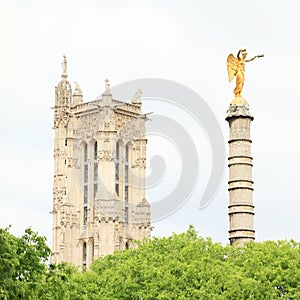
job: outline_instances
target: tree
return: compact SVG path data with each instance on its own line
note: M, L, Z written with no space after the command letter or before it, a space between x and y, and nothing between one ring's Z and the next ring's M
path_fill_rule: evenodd
M300 299L300 243L293 241L268 241L261 243L250 242L241 248L215 243L209 238L205 239L198 236L194 228L190 227L185 233L172 235L166 238L155 238L142 242L137 249L131 249L117 252L98 259L93 262L91 269L85 272L79 272L75 267L64 264L47 266L46 261L50 252L45 243L45 238L40 237L30 229L26 230L24 235L20 238L15 237L9 233L8 229L0 229L0 299L74 300L119 299L126 300L181 299Z
M70 282L70 299L189 299L273 299L279 297L286 299L300 299L300 256L299 243L286 241L257 243L251 242L240 248L213 243L210 238L206 239L199 237L192 226L186 233L174 234L167 238L154 238L141 244L137 249L122 251L99 259L94 262L90 271L76 274Z
M40 236L30 228L26 229L24 234L20 239L9 233L9 228L5 229L0 229L0 299L35 299L30 296L34 293L41 279L44 275L47 269L47 265L45 264L50 254L50 250L46 244L46 239Z

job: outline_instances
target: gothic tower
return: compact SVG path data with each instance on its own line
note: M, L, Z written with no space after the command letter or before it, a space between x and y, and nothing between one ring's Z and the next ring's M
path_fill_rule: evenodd
M254 218L253 192L252 169L251 145L250 128L251 122L253 118L250 112L248 103L242 97L238 97L231 103L227 112L226 119L229 123L230 136L229 137L229 202L229 219L230 225L229 236L230 244L236 244L241 246L246 242L254 240L253 218Z
M142 112L141 94L139 90L130 103L120 101L112 98L108 80L106 80L104 93L96 100L84 103L81 87L76 82L73 94L68 78L66 57L64 56L61 79L55 90L54 127L54 171L53 194L53 248L51 262L58 263L63 261L72 263L76 265L89 267L93 259L112 253L116 250L121 250L135 246L135 241L150 237L151 228L150 219L150 206L145 197L146 140L145 135L145 116Z

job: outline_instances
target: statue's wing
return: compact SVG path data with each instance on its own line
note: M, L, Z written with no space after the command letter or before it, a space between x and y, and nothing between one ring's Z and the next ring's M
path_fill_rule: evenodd
M231 54L230 54L227 59L227 66L229 82L231 82L234 77L236 74L238 67L238 59L233 56L235 55Z

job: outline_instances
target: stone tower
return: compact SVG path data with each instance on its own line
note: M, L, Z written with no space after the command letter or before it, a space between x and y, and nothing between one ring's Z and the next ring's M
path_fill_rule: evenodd
M54 123L54 172L53 195L53 244L51 263L69 262L79 266L89 267L93 259L112 253L116 250L121 250L135 246L135 241L150 237L151 228L150 219L150 206L145 197L146 140L145 135L145 116L142 112L141 94L139 90L130 103L113 99L110 89L108 80L106 80L104 93L96 100L84 103L81 87L76 82L73 94L67 73L67 61L64 55L62 77L55 90Z
M254 240L254 228L253 224L254 214L253 195L252 166L251 147L250 126L253 118L250 112L248 103L241 97L239 97L234 99L227 110L226 119L229 123L229 129L230 133L229 138L229 219L230 226L229 235L230 244L237 244L242 246L244 243L249 241Z

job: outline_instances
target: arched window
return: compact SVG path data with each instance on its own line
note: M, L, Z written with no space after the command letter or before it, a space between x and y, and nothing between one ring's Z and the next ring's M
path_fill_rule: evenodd
M116 145L116 150L115 167L115 191L118 196L119 196L119 167L120 159L119 161L120 155L120 149L119 142L117 142Z
M85 241L83 244L82 253L83 257L82 255L82 262L83 266L86 266L87 262L86 263L87 255L87 245Z
M98 149L97 142L95 142L94 149L94 199L98 191L98 169L97 152Z
M87 213L88 195L88 147L86 143L84 146L84 180L83 184L84 192L84 199L83 216L83 224L86 225L87 221Z
M85 164L88 160L88 147L86 143L84 145L84 162Z
M87 223L87 204L84 204L84 208L83 223L85 227Z
M125 178L124 182L125 188L125 198L124 196L125 202L125 226L128 227L129 215L128 209L129 205L128 206L129 196L129 146L130 145L126 144L125 151Z
M128 240L125 244L125 249L128 250L129 248L129 244Z
M93 240L91 244L92 256L92 261L94 259L94 255L95 249L94 250L95 245L94 247L94 242Z

